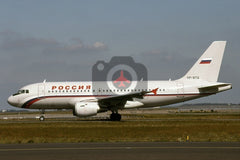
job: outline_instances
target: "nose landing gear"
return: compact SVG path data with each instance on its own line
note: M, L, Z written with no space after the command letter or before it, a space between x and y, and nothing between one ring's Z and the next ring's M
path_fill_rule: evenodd
M45 119L44 113L45 115L45 110L43 108L41 111L41 116L39 117L39 121L44 121Z
M43 115L39 117L40 122L41 121L44 121L45 119L45 117Z

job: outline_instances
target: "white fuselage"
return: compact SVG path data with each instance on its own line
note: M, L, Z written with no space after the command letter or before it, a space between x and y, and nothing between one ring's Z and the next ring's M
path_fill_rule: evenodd
M92 82L51 82L37 83L25 86L19 90L25 92L10 96L8 100L13 105L17 107L23 108L36 109L73 109L76 102L89 101L96 101L101 98L108 97L121 94L126 94L134 92L149 91L157 88L156 94L152 93L147 94L141 99L135 98L135 101L142 103L136 104L126 104L124 108L148 107L152 107L166 105L181 102L188 100L210 95L216 93L200 93L198 88L209 84L209 82L199 81L199 83L184 82L178 81L149 81L147 87L148 88L130 89L121 89L111 90L107 88L92 89ZM105 83L103 82L94 82L97 83Z

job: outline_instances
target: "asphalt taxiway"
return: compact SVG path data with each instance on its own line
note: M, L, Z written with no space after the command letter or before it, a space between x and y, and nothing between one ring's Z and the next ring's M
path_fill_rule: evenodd
M198 160L235 160L240 160L240 143L176 143L170 142L166 143L160 142L133 142L129 143L84 143L68 144L70 143L62 144L0 144L0 159L5 160L14 160L18 159L31 160L64 160L69 159L73 160L75 159L98 160L121 160L125 159L134 160L157 160L161 159L168 160L193 160L191 159Z

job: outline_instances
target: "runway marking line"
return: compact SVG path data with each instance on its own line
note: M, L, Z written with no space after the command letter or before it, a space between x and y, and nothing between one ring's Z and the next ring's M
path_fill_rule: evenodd
M18 148L8 149L0 149L0 152L18 151L39 151L56 150L114 150L123 149L127 150L136 149L240 149L240 147L90 147L84 148L78 147L80 148L73 147L71 148L28 148L22 149Z

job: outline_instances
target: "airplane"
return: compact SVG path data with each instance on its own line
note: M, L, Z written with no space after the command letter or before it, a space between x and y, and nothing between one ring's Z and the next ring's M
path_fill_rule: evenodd
M227 83L217 82L219 73L226 44L226 41L214 41L207 49L186 74L181 78L176 80L162 81L137 81L137 83L148 83L147 88L123 89L115 90L107 88L103 88L93 89L92 87L93 81L71 82L45 82L32 84L22 87L19 91L8 98L8 103L13 106L21 108L35 109L39 109L43 110L48 109L72 109L75 116L80 117L85 117L97 115L97 113L111 111L110 120L113 121L121 121L121 116L118 111L124 109L139 108L156 107L187 101L211 95L231 89L232 89L232 83ZM100 86L107 81L100 81L96 83ZM39 119L43 121L45 117L42 115ZM121 77L123 77L123 71L121 71Z

